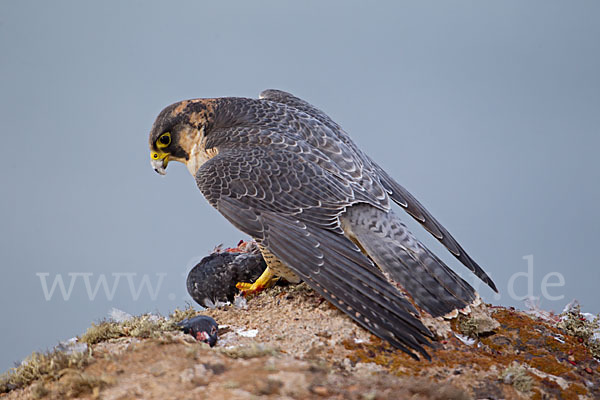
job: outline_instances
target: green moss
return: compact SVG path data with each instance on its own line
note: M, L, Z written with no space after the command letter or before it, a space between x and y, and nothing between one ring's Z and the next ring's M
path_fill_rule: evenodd
M589 349L591 353L595 358L600 359L600 340L596 339L592 340L591 340L588 346Z
M471 338L478 338L478 327L476 319L472 317L463 317L459 319L458 327L459 331L463 334Z
M90 345L94 344L111 339L120 337L124 335L122 328L119 324L111 321L103 321L97 324L93 323L91 326L80 338L81 341Z
M158 320L149 316L141 316L143 317L133 319L124 323L124 329L128 336L139 338L157 338L164 332L173 330L175 326L172 326L163 320Z
M568 312L561 314L562 318L558 325L559 328L563 330L568 334L586 341L593 337L594 331L600 329L599 317L597 317L593 320L589 320L582 315L580 311L580 306L578 304Z
M558 325L558 327L568 334L577 338L584 343L594 357L600 358L600 340L594 337L595 332L600 331L600 316L597 316L592 320L585 318L581 313L579 305L575 305L572 309L565 313L561 314L562 318Z
M0 393L27 386L33 382L43 377L47 377L53 380L60 378L60 371L69 368L82 368L92 362L92 358L86 353L75 352L70 354L60 351L50 351L52 352L40 353L35 352L26 359L19 366L12 369L0 377Z
M188 304L183 310L181 310L177 308L169 315L169 321L170 321L176 324L186 319L188 319L196 316L201 313L194 309L192 305Z
M499 378L501 380L505 383L510 384L517 390L521 392L528 392L532 389L533 381L531 377L528 373L525 367L514 361L511 365L506 368L500 373Z
M462 334L472 338L480 338L484 336L492 334L499 326L499 323L491 317L483 313L480 313L467 316L460 316L456 327Z
M180 329L177 324L183 320L194 316L198 314L193 308L189 307L183 310L176 309L168 318L160 317L152 315L146 315L138 316L122 322L117 322L105 320L97 324L93 324L81 337L81 341L91 345L112 339L123 337L150 338L159 338L166 332L176 331Z

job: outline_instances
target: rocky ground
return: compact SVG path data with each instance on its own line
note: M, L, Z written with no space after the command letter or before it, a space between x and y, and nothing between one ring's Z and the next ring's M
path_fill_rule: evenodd
M470 315L461 315L449 321L435 323L435 330L448 336L436 341L431 351L432 361L417 361L387 345L358 326L305 285L276 287L248 300L245 307L227 306L201 312L215 318L220 325L218 346L211 348L174 329L173 321L144 317L125 324L109 323L94 325L79 341L85 353L38 356L25 367L14 371L0 382L0 399L51 399L74 398L97 399L393 399L441 399L600 398L600 363L593 355L600 356L600 350L591 335L596 327L576 310L563 318L539 312L534 315L510 309L482 305ZM179 320L194 313L189 310L173 314L172 320Z

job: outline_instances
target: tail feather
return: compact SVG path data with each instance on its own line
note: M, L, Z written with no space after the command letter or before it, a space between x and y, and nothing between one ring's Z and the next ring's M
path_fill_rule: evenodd
M342 218L342 227L348 236L352 238L389 278L401 285L414 300L417 305L432 315L437 316L443 315L455 309L463 308L475 299L475 290L422 244L409 232L407 228L391 210L386 212L366 204L360 204L349 208Z

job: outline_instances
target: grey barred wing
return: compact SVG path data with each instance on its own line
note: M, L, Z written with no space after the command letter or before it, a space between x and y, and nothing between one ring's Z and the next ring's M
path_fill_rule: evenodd
M253 237L324 297L366 329L416 358L415 351L429 359L424 347L429 345L431 334L416 316L417 312L402 294L342 231L339 225L339 216L350 205L366 201L363 195L342 179L308 160L300 153L279 150L275 152L271 147L227 149L204 164L196 176L198 186L209 202L227 218L234 226Z
M289 93L273 89L268 89L260 93L260 98L269 101L280 103L292 107L313 117L332 130L336 137L355 153L356 159L361 161L365 175L371 175L376 183L380 183L389 194L392 200L398 204L430 233L444 245L458 260L495 291L498 291L494 283L486 273L469 255L441 223L407 190L399 184L368 156L359 149L344 130L324 112L307 102Z

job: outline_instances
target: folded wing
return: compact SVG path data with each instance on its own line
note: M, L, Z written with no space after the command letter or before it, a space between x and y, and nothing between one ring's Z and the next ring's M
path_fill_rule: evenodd
M343 143L352 148L360 158L367 171L378 178L383 187L388 191L391 199L399 205L447 248L456 258L479 278L497 292L496 285L486 273L467 253L454 238L412 194L398 183L368 156L357 147L346 132L325 113L307 102L284 91L269 89L262 92L259 97L265 100L284 104L312 116L331 129Z
M275 157L272 149L257 146L250 148L228 149L204 164L196 176L198 186L209 202L219 210L232 224L251 236L276 256L320 294L361 325L376 335L415 357L414 351L428 358L425 347L431 334L416 316L418 312L402 294L342 231L339 225L339 216L348 206L361 201L349 185L305 158L302 154L279 148ZM251 161L259 164L250 169L244 167Z

